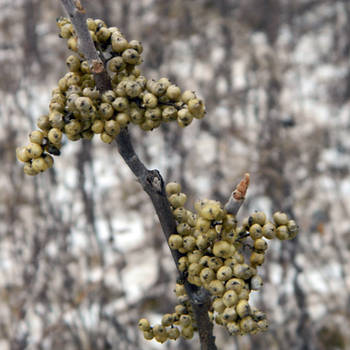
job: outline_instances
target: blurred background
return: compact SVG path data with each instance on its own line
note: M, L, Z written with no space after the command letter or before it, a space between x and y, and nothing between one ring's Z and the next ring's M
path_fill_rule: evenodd
M251 173L251 185L239 216L241 220L254 210L265 210L269 217L276 210L284 210L300 224L300 233L296 240L281 243L272 241L264 264L259 270L265 282L262 292L252 292L252 302L268 314L270 327L267 333L234 338L218 326L215 330L218 349L228 350L257 349L350 349L350 181L349 176L350 154L350 2L346 0L194 0L84 1L88 16L105 20L108 25L119 27L126 37L142 41L144 48L143 74L149 78L168 77L182 88L194 90L206 102L207 116L183 130L170 123L148 134L130 127L138 154L148 167L159 169L166 181L179 181L189 198L188 209L196 198L208 198L225 201L245 172ZM164 343L146 342L136 327L139 317L148 317L155 323L177 303L173 291L176 272L150 201L118 154L116 146L103 144L98 138L92 142L69 142L51 170L34 178L25 176L15 157L16 146L25 145L38 117L47 112L51 90L66 72L65 59L69 54L64 41L57 36L56 18L63 14L59 1L19 0L0 0L0 350L33 349L184 349L199 349L198 339Z

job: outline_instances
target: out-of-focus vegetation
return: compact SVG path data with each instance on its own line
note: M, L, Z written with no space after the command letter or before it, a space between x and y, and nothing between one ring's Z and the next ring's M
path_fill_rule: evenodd
M179 181L192 202L195 198L210 198L224 201L244 172L251 172L251 183L241 217L256 209L272 212L282 208L299 223L301 228L298 238L283 245L273 242L261 272L266 283L253 302L268 313L270 330L262 335L233 338L220 329L216 332L218 349L349 349L350 303L350 180L349 176L350 86L349 36L350 4L347 0L273 0L165 1L159 0L85 1L87 13L121 29L128 39L141 40L145 49L142 70L147 77L169 77L180 86L198 91L207 105L207 117L183 130L174 125L166 125L151 134L132 129L136 149L147 166L159 169L167 181ZM158 347L141 339L136 324L140 316L159 318L175 300L172 290L176 275L167 246L148 199L124 165L114 146L95 142L69 142L52 170L34 178L25 177L15 158L15 149L26 142L28 133L35 128L35 118L47 111L50 91L66 70L64 61L68 51L63 40L58 38L55 19L63 13L58 1L21 0L13 1L1 0L0 5L0 279L0 349L152 349ZM164 349L195 349L198 341L163 344Z

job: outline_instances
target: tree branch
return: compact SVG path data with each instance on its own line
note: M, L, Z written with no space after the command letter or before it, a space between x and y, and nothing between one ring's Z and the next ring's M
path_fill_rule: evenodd
M148 170L140 160L134 150L131 141L130 136L127 129L123 129L116 139L117 144L121 155L142 186L144 190L149 196L155 209L167 241L170 235L176 233L176 223L174 218L166 195L164 182L158 170ZM184 282L186 291L190 299L197 323L201 346L201 350L216 350L215 341L213 334L213 324L209 321L208 312L211 304L209 293L203 288L199 288L187 282L185 277L182 272L178 270L179 276ZM176 250L170 250L177 268L178 269L178 260L182 255Z
M174 218L167 198L163 179L158 170L148 170L141 161L134 150L129 133L127 128L124 128L116 138L116 142L120 153L126 163L137 178L144 190L149 196L155 209L167 241L170 235L176 232L176 223ZM79 0L60 0L65 9L75 29L78 39L79 49L84 56L89 62L98 90L103 92L111 88L111 81L95 47L86 24L86 16L85 11ZM215 339L213 335L213 324L209 321L208 311L211 305L209 293L203 288L199 288L187 282L185 276L178 270L180 278L184 281L186 290L191 302L198 328L201 346L201 350L216 350ZM177 250L170 250L177 268L178 269L178 259L182 256Z

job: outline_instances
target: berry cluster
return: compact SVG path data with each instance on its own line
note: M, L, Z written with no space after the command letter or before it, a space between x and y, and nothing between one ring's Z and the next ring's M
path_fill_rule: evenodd
M99 134L102 141L109 144L129 123L137 124L142 130L149 131L159 127L162 122L177 121L178 125L182 127L188 126L194 118L200 119L204 117L205 109L203 102L197 98L194 92L187 90L182 92L178 86L172 83L166 78L162 78L157 81L153 79L147 79L136 66L142 62L141 56L143 49L141 43L136 40L127 41L117 27L109 27L101 20L87 19L87 25L96 48L101 58L104 62L111 80L111 90L101 93L96 89L96 85L88 63L78 49L78 43L73 26L67 18L59 18L57 23L60 30L59 36L67 40L68 48L77 53L67 58L66 63L69 70L58 82L58 86L53 89L48 114L40 117L37 122L38 130L32 132L29 137L30 141L29 145L17 149L17 156L18 160L25 163L24 172L29 175L35 175L51 167L53 163L52 155L60 155L63 133L71 142L82 138L91 140L95 134Z
M162 316L161 324L158 324L151 326L149 321L147 319L143 318L139 320L138 325L139 329L143 332L145 339L150 340L154 339L163 344L167 340L176 340L181 336L185 339L191 339L194 335L194 333L197 329L192 308L187 295L183 284L177 283L176 286L175 292L180 303L175 306L173 313L166 314Z
M231 335L253 333L267 330L268 324L265 313L250 306L249 301L250 292L260 290L263 284L262 278L257 274L257 268L264 263L264 259L268 244L265 239L273 239L288 240L297 236L298 227L294 220L290 220L285 213L277 212L273 214L273 222L267 221L265 213L257 211L245 218L239 227L235 216L226 212L220 202L212 200L198 200L194 205L196 214L184 208L187 198L186 194L182 193L180 185L176 183L169 183L166 187L167 196L177 223L177 233L170 236L168 242L170 248L178 251L183 255L178 262L178 267L189 283L206 289L211 294L211 308L209 312L209 318L214 322L225 327ZM173 321L168 324L162 321L162 325L151 327L145 319L141 320L139 325L146 339L155 339L162 342L168 339L174 339L173 334L181 335L185 337L196 329L195 322L184 286L177 284L175 292L181 304L175 308L182 309L181 313L176 311L168 317ZM176 324L182 327L181 333L173 329ZM185 315L187 324L180 320ZM171 325L169 331L164 327ZM159 334L159 327L162 331L162 335Z

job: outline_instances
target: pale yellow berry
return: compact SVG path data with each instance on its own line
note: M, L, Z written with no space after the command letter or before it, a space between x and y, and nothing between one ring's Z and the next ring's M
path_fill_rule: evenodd
M232 269L228 266L221 266L218 270L216 274L217 279L222 281L226 281L230 279L232 276Z
M171 327L171 328L167 330L169 339L173 340L177 340L179 338L180 334L180 332L178 328L176 327Z
M164 315L163 316L161 322L162 325L166 327L172 325L174 321L173 315L168 313Z
M191 234L191 227L186 223L188 222L183 222L177 225L177 231L179 234L184 236L187 235Z
M242 264L236 264L233 269L233 273L235 277L245 280L250 278L254 274L254 270L248 265L244 263Z
M214 310L219 313L222 314L226 307L224 303L222 298L217 298L213 301L212 305Z
M254 240L255 240L262 237L263 235L262 229L261 225L257 224L253 224L249 229L250 237Z
M236 292L236 294L239 294L241 291L244 285L244 280L237 278L232 278L226 282L225 287L228 290L232 290Z
M228 330L231 335L236 335L240 333L240 328L238 324L236 323L238 322L228 322L226 325L227 330Z
M176 297L177 296L185 295L186 293L185 287L184 284L182 284L176 283L175 290Z
M28 152L26 147L20 147L16 149L16 155L18 160L22 162L28 162L31 158L30 154Z
M256 327L257 326L255 321L250 317L252 316L246 316L248 317L244 317L239 323L240 328L242 333L244 333L244 334L252 332Z
M202 266L198 263L191 263L188 267L188 273L191 275L199 275L202 269Z
M115 137L120 133L120 127L119 123L115 120L111 119L111 120L106 121L104 127L105 132L110 135L110 136Z
M189 112L196 118L199 119L203 118L205 114L205 109L203 101L195 98L196 99L190 99L187 104Z
M254 249L259 252L264 252L268 247L267 243L263 238L259 238L254 241Z
M235 321L237 318L237 314L234 306L230 306L225 308L222 314L223 319L225 323Z
M187 198L186 194L182 193L178 193L171 195L168 199L170 203L174 208L183 207L187 200Z
M206 219L202 217L198 217L197 221L196 222L195 228L201 232L202 233L204 233L208 231L211 225L211 221Z
M113 51L120 53L127 49L128 45L128 41L117 32L116 32L112 34L111 39L111 43Z
M264 226L266 222L266 217L265 213L260 211L257 211L252 214L251 213L252 223L255 224L255 223L261 225L259 226Z
M46 161L45 163L45 159L42 157L38 157L40 158L33 159L32 162L32 167L35 171L39 173L39 172L43 172L43 171L47 170L48 167Z
M287 240L289 238L289 234L288 227L285 225L280 225L282 226L278 226L276 232L276 237L280 240Z
M181 333L182 337L186 339L192 339L194 335L194 331L192 326L187 326L189 327L182 328Z
M198 248L199 249L204 250L208 248L209 246L209 242L207 238L202 235L198 235L197 239L196 240L196 245Z
M206 267L202 269L200 273L200 278L203 284L204 283L208 283L215 279L215 275L216 277L214 270L211 269L207 267Z
M143 100L144 106L147 108L155 108L157 106L158 102L157 98L154 94L150 93L146 93L145 95L144 93Z
M215 243L213 247L213 254L218 257L227 258L229 258L233 254L235 250L234 246L229 243L225 241L221 240L216 242Z
M190 252L194 250L196 246L196 238L192 236L187 236L183 238L183 248Z
M40 145L41 145L44 138L44 135L42 131L36 130L37 131L32 131L29 136L30 142L39 144Z
M36 143L29 143L29 144L26 148L26 153L30 158L31 159L39 158L43 152L43 150L41 146Z
M167 196L169 196L173 194L179 194L181 191L181 185L179 183L173 182L171 182L166 185L166 190Z
M192 324L192 320L190 316L185 314L184 314L180 316L179 323L182 327L187 327L191 325Z
M216 295L220 296L224 294L225 288L222 281L218 280L213 280L209 283L208 287L208 291L213 295Z
M105 132L103 132L100 134L100 138L102 142L110 144L113 140L114 138Z
M250 315L251 311L248 301L244 299L240 300L239 300L236 306L236 311L239 317L242 318L246 317L246 316Z
M183 223L187 223L188 213L188 211L183 207L177 207L173 212L174 217L177 222Z
M263 285L263 281L260 275L255 275L251 278L250 282L250 286L252 290L254 290L259 291Z
M125 62L129 64L137 64L139 63L140 55L135 49L127 49L122 53L122 57Z
M178 101L181 96L181 90L178 86L174 85L170 85L167 89L166 94L169 99L173 101Z
M298 226L294 220L289 220L287 224L288 231L289 235L288 239L292 239L295 238L299 231L299 227Z
M268 239L272 239L275 238L276 234L276 228L274 224L270 222L267 222L262 228L262 232L264 237Z
M180 317L180 315L187 313L188 311L186 307L186 306L179 304L180 305L176 305L174 309L176 314Z
M237 304L238 300L238 298L237 293L233 290L227 290L224 294L222 298L224 303L226 307L230 307Z
M235 229L237 224L237 221L235 216L231 214L226 214L223 221L223 230L229 232L233 229Z
M147 331L151 328L150 325L149 321L147 319L143 318L139 320L138 325L139 329L143 331Z
M282 212L278 211L273 214L273 218L276 225L278 226L283 225L287 225L289 220L287 214L286 214Z
M49 116L47 115L43 115L39 117L37 121L37 127L38 127L43 130L48 130L52 127L50 125Z
M181 127L185 127L191 124L192 120L193 120L193 116L189 111L188 109L184 108L180 110L179 110L177 114L177 121L179 126Z
M200 259L202 258L203 254L200 250L193 250L193 251L188 253L187 255L189 263L199 263ZM201 266L203 267L202 264Z
M181 98L184 103L188 103L191 99L195 99L196 98L195 93L189 90L185 90L182 95Z
M112 103L113 108L117 111L120 112L125 112L128 110L129 106L129 100L125 97L117 97Z
M104 120L108 120L111 119L114 113L114 110L111 104L109 103L101 103L99 106L99 113L100 117Z
M31 162L30 164L29 162L25 164L23 169L25 174L30 176L34 176L38 174L38 172L34 169L33 168L31 164Z
M209 265L210 257L207 255L205 255L201 257L199 261L199 265L200 264L204 267L208 267Z
M178 260L178 267L181 272L185 271L187 269L188 265L188 258L184 256L182 257Z
M265 257L264 253L252 252L251 256L250 257L250 262L252 266L259 266L263 264L264 263L264 259Z
M122 113L118 113L116 117L116 120L122 128L127 126L129 124L130 120L130 116L126 113L120 112Z
M168 240L169 246L169 247L174 250L177 250L182 247L183 243L183 240L181 236L177 234L171 234Z
M64 130L67 135L67 137L70 135L77 135L81 130L81 123L78 121L74 119L69 122L70 123L65 124Z
M264 331L266 331L267 330L269 325L268 326L268 321L265 319L261 320L256 322L258 323L256 323L259 330Z
M105 122L103 120L97 119L93 122L93 123L91 127L91 130L96 134L101 134L104 130L104 126Z
M218 271L221 266L223 266L223 262L221 258L217 257L210 257L208 261L208 267L214 270L214 271Z
M71 72L79 72L80 68L80 60L77 56L73 55L69 55L66 60L66 64L68 68Z

